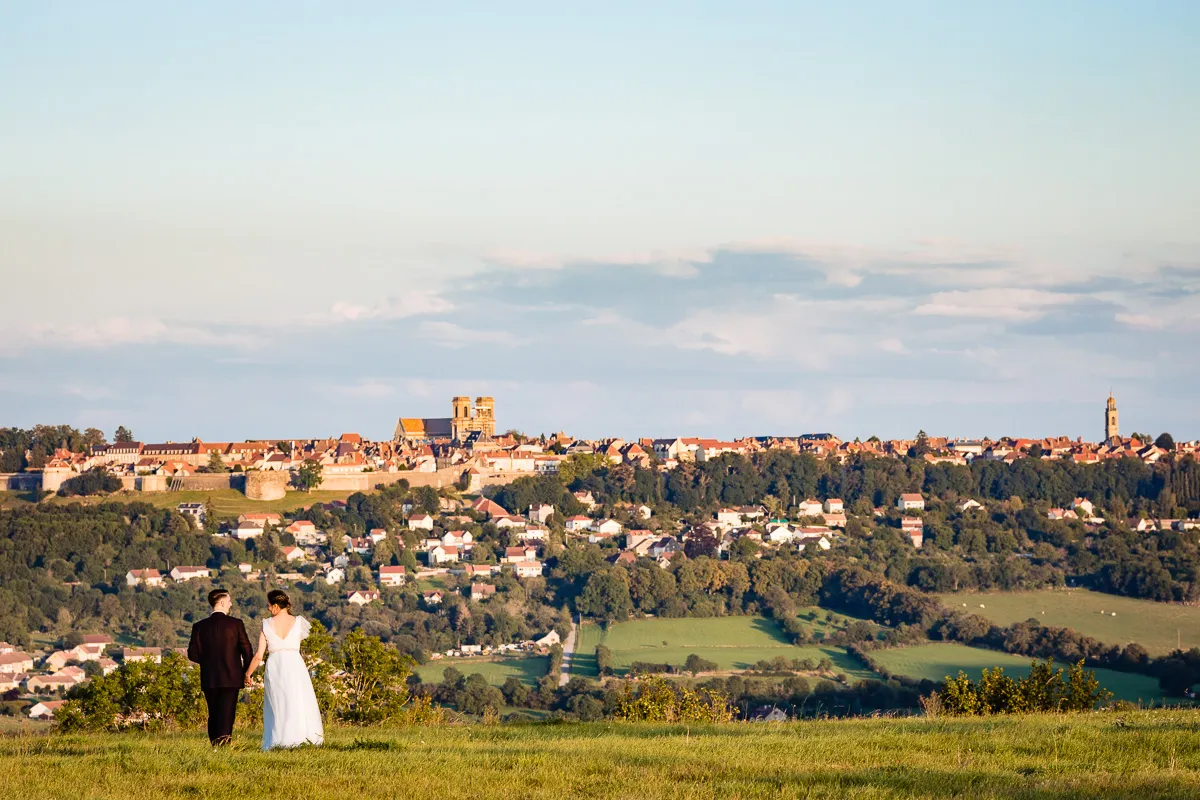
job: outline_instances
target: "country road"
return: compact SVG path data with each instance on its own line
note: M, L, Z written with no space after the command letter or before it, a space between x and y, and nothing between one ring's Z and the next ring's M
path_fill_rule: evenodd
M572 627L566 639L563 643L563 657L560 673L559 686L565 686L569 680L571 664L576 644L577 633L580 620L578 615L572 616Z

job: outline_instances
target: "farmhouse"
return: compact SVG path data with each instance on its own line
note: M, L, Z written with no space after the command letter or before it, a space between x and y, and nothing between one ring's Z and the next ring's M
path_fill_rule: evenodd
M472 583L470 593L470 600L478 602L487 599L495 595L497 589L494 585L482 583Z
M151 568L150 569L130 570L126 576L126 581L128 586L135 586L140 584L150 587L159 587L164 584L164 580L159 570Z
M378 591L370 590L359 590L351 592L347 595L347 602L351 604L362 606L379 600L381 595Z
M206 579L211 576L207 567L199 566L175 566L170 573L170 577L176 582L184 582L195 579Z
M900 495L897 501L897 506L901 511L918 510L923 510L925 506L924 500L921 494L917 493L905 493Z
M379 585L394 587L404 585L406 581L406 568L403 566L381 566L379 569Z
M525 560L513 563L513 570L515 575L519 578L541 577L543 570L543 566L542 562L535 560Z

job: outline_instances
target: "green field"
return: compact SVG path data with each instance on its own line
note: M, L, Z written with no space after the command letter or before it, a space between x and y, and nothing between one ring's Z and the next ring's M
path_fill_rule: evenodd
M634 661L683 665L688 655L694 653L717 664L721 670L746 670L758 661L783 656L790 659L811 659L815 661L827 656L833 661L835 672L845 673L853 679L873 677L872 673L840 649L814 646L800 647L789 644L774 621L759 617L714 617L716 618L644 619L618 623L606 630L595 623L585 622L580 629L577 650L572 662L571 672L585 677L596 677L598 673L595 656L597 646L603 644L612 649L615 669L623 674Z
M1031 663L1035 659L952 643L936 643L877 651L871 654L880 665L899 675L940 682L947 676L956 676L960 670L977 680L983 668L1003 667L1006 673L1014 676L1027 674ZM1096 668L1096 675L1102 686L1112 692L1116 699L1151 703L1163 699L1156 680L1147 676Z
M67 498L55 496L48 498L48 502L59 504L75 503L92 504L107 502L144 502L159 508L175 508L180 502L212 502L215 511L222 516L233 516L249 512L273 512L284 513L306 508L314 504L346 499L354 492L315 490L310 493L289 490L283 499L267 501L258 501L247 498L244 493L234 489L223 489L214 491L122 492L106 496L76 497ZM9 507L32 504L29 493L0 492L0 507Z
M0 782L6 796L23 800L205 798L209 800L256 800L283 797L348 800L370 797L501 798L688 798L955 798L1151 800L1200 796L1200 712L1160 711L1119 714L1045 715L962 720L876 719L712 726L657 726L603 723L587 724L417 727L405 729L342 728L329 730L326 746L289 752L259 753L256 733L243 733L231 748L213 750L201 734L38 736L0 739Z
M432 661L418 667L416 671L424 683L441 683L445 669L452 666L467 676L477 673L481 674L491 685L500 686L510 677L516 677L526 684L532 686L541 678L545 676L549 669L549 658L540 656L494 659L481 657L460 659L443 659Z
M1069 628L1108 644L1122 645L1137 641L1153 655L1161 655L1175 649L1178 640L1186 650L1200 645L1200 608L1130 598L1078 589L1003 593L948 594L940 598L947 607L967 610L1004 626L1034 618L1044 625Z

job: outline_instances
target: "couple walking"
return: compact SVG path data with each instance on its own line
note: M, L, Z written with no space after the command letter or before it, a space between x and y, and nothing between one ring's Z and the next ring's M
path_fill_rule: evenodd
M208 734L213 745L228 744L231 738L239 693L268 654L264 680L263 732L262 749L295 747L307 743L320 745L323 741L322 720L308 670L300 651L300 645L312 629L308 620L290 614L290 601L286 593L275 589L266 596L271 617L264 620L256 651L252 649L243 621L228 615L233 604L226 590L213 590L208 598L213 614L193 625L187 658L200 665L202 688L209 711Z

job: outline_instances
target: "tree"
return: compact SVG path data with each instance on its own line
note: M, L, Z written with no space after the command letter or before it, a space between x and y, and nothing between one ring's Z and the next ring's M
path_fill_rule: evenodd
M1168 451L1174 451L1175 445L1172 435L1170 433L1164 432L1157 437L1154 442L1155 446Z
M83 435L82 446L90 453L94 448L104 445L106 442L103 432L95 427L86 429Z
M614 671L613 655L611 649L605 645L598 645L596 649L596 659L598 671L601 676L613 675Z
M718 666L715 662L705 659L694 653L689 655L685 661L684 669L689 672L695 675L701 672L711 672L716 670Z
M224 473L228 472L228 468L219 452L214 450L210 456L207 467L209 472L214 473Z
M494 712L498 712L504 705L505 698L500 690L490 685L482 674L474 673L467 678L462 688L457 693L457 702L458 710L466 714L482 715L489 709Z
M129 443L134 441L132 432L124 426L119 426L114 433L114 443Z
M71 689L64 704L55 713L55 723L61 731L94 731L117 730L135 727L156 729L175 728L191 729L199 726L205 718L205 706L200 684L199 669L180 654L167 651L159 664L149 661L126 663L109 675L96 677Z
M293 475L292 482L302 491L309 492L319 487L323 481L323 468L318 462L312 459L306 459Z
M414 663L410 657L401 655L395 648L384 644L378 637L369 636L359 629L351 631L334 653L333 665L345 673L339 684L337 714L341 720L356 724L371 724L384 722L399 716L410 696L406 682Z
M577 606L580 613L609 621L613 621L626 618L632 609L628 583L612 570L607 570L602 572L593 573L588 579L583 591L577 601Z

